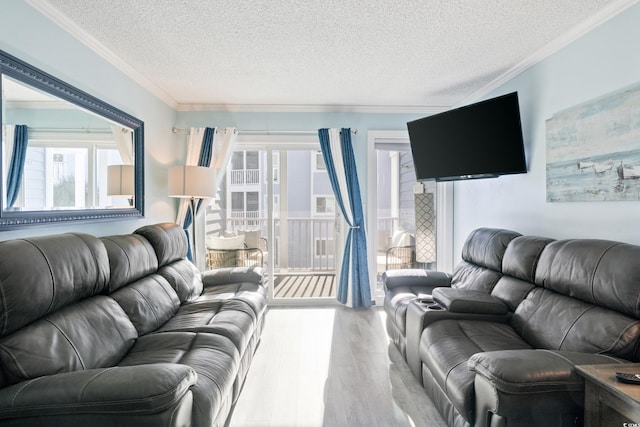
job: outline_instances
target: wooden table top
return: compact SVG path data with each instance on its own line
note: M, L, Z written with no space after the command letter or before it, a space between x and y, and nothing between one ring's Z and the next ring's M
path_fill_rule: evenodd
M640 403L640 385L630 384L619 381L615 376L615 372L620 372L636 374L640 374L640 363L630 363L626 364L583 365L576 366L577 372L582 376L597 383L601 387L622 398Z

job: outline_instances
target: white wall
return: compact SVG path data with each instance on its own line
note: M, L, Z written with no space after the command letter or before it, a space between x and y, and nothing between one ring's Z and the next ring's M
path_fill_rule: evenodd
M145 218L137 220L125 220L96 223L42 226L0 232L0 240L26 236L58 233L69 231L79 231L97 235L104 235L128 233L145 224L175 220L176 202L166 196L167 166L182 162L184 158L184 147L176 144L177 139L171 131L175 121L176 113L164 103L141 87L65 31L46 18L22 0L2 0L0 15L0 49L144 121L145 129Z
M458 258L464 241L472 229L484 226L506 228L522 233L557 238L587 237L608 239L640 244L640 202L592 202L546 203L546 156L545 121L559 111L640 82L640 56L637 49L640 44L640 5L635 5L518 76L490 94L487 98L515 91L519 93L529 173L522 175L504 176L497 179L457 182L454 186L454 256Z

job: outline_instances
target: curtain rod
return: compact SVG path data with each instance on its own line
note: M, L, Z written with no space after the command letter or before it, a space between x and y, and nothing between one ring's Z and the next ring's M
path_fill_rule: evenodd
M264 134L268 135L275 134L317 134L317 130L313 131L309 130L238 130L237 132L240 134ZM172 129L172 133L185 132L189 132L191 129L182 129L174 127ZM353 129L350 131L354 134L358 134L358 129Z
M28 131L45 132L67 132L88 133L105 133L113 131L109 128L50 128L28 127ZM123 133L125 131L123 127Z

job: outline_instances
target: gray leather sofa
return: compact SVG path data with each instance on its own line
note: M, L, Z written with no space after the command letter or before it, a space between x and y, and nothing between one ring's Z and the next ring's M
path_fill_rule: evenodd
M612 241L577 239L557 241L500 230L478 229L471 234L464 245L461 264L456 267L449 284L443 285L444 277L434 273L436 280L432 283L430 272L413 271L389 272L386 278L388 304L387 318L395 302L405 304L406 360L448 424L453 426L562 425L581 425L584 408L584 383L573 368L578 365L639 362L640 355L640 247ZM387 325L390 337L396 337L399 329L394 317ZM400 288L404 288L407 300L398 298Z
M266 292L263 286L263 271L259 268L232 268L200 272L186 259L187 243L183 230L174 224L159 224L142 227L132 234L97 238L86 234L72 233L0 242L0 424L4 426L223 426L238 396L260 338L266 313Z

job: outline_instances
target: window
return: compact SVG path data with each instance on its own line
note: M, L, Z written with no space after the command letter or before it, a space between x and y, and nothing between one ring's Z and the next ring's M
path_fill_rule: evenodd
M335 196L315 196L315 214L335 214Z
M110 134L80 135L62 133L54 135L35 132L30 138L26 154L24 173L18 200L15 205L28 210L75 209L88 209L118 205L116 198L107 196L107 166L122 163L121 156L113 141L109 141Z
M259 153L256 151L247 151L246 154L246 169L259 169Z
M316 152L315 155L314 170L319 171L324 171L326 170L326 166L321 152Z
M246 195L246 201L247 211L252 211L257 212L259 209L259 193L257 192L247 192Z
M244 211L244 192L232 192L231 195L231 206L232 212L243 211Z
M232 153L231 162L231 170L240 170L244 169L244 152L242 151L235 151Z

